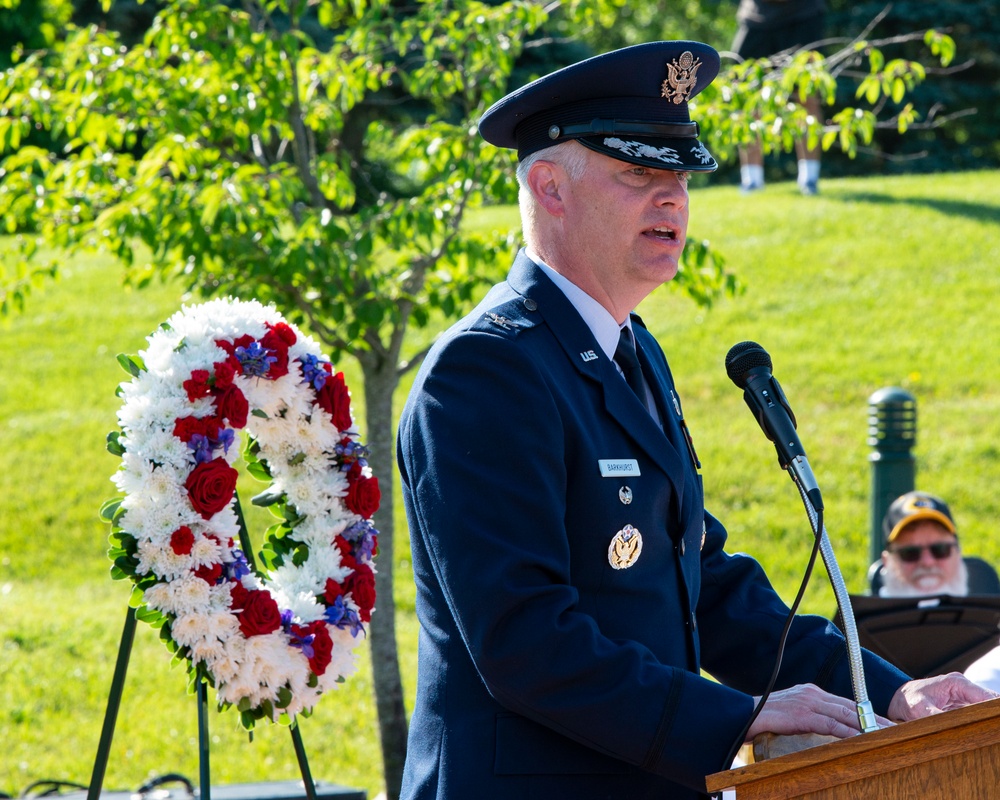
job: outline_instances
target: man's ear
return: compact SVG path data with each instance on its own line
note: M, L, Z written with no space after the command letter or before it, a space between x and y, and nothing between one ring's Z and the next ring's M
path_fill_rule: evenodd
M563 199L560 193L563 183L566 179L566 173L559 165L554 162L543 160L537 160L531 167L527 176L527 183L537 203L552 216L560 217L564 214Z

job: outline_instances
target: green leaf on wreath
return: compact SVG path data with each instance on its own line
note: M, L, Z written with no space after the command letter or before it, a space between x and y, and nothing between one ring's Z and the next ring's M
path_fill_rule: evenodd
M138 608L142 606L144 593L138 586L134 586L131 593L128 604L132 608Z
M307 456L304 452L300 452L288 460L288 464L291 466L295 466L300 464L304 462Z
M295 566L300 567L308 561L309 557L309 550L308 546L304 544L300 544L295 549L292 556L292 562Z
M161 612L157 610L149 608L148 606L142 606L137 610L136 615L137 620L146 622L155 627L157 627L157 623L162 624L164 618Z
M284 709L288 707L292 700L292 693L288 686L284 686L278 691L275 706L280 709Z
M119 457L123 456L125 452L125 448L119 441L121 433L120 431L110 431L106 438L106 449L113 455Z
M118 354L117 361L124 370L134 377L138 377L140 373L147 370L143 360L138 355Z
M266 465L259 461L248 462L247 463L247 472L260 481L269 481L272 477Z
M122 503L122 498L116 497L105 501L101 506L99 512L100 518L108 522L113 522L116 513Z
M280 502L284 499L284 493L280 491L276 491L268 489L253 497L251 501L253 505L261 507L266 507L274 505Z
M260 409L253 409L251 413L254 416L259 418L268 419L267 413Z

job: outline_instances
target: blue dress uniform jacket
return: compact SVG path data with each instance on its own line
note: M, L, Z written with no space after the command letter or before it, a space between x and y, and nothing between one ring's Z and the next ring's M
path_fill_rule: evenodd
M471 800L696 798L704 793L704 775L719 771L773 669L777 641L788 611L753 558L724 553L725 529L704 510L701 478L682 432L672 378L660 347L634 316L635 332L664 425L662 432L599 347L579 313L539 267L521 252L505 282L435 344L417 376L399 424L398 455L410 531L420 627L417 699L411 723L402 797ZM803 615L793 627L777 686L811 682L850 698L851 687L843 638L825 619ZM869 695L881 714L906 676L873 656L866 656ZM643 548L631 567L614 569L609 560L609 544L629 524L640 533Z

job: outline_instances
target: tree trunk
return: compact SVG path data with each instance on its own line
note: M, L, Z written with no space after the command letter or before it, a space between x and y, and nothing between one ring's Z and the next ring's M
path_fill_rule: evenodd
M370 642L374 687L379 726L387 800L399 800L407 740L407 724L395 630L395 607L393 591L394 546L394 452L392 404L393 392L398 382L394 363L370 353L359 356L364 378L367 435L362 438L370 448L369 463L374 475L378 477L381 494L380 509L373 520L379 532L376 583L376 607L370 622Z

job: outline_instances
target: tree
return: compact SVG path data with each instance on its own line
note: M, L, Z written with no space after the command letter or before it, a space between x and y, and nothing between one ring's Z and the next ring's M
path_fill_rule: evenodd
M123 263L128 282L141 287L158 275L176 276L193 292L273 301L290 319L317 335L336 360L353 356L361 365L372 469L387 478L393 474L392 394L402 375L419 363L425 350L405 349L411 327L432 329L464 311L510 260L513 233L475 234L462 224L469 209L484 202L513 199L511 156L482 143L473 122L502 93L525 40L545 22L558 31L572 26L550 12L584 24L600 23L622 0L580 1L546 9L531 2L347 0L244 0L239 8L189 0L168 0L139 44L126 47L116 35L93 26L71 32L58 49L33 53L8 71L0 91L0 216L12 234L3 258L29 263L39 258L41 244L65 252L104 248ZM397 796L405 751L406 719L396 648L393 606L393 481L386 479L379 515L378 612L372 616L371 647L387 795ZM675 285L704 305L738 284L708 244L692 238ZM724 150L740 133L722 118L726 95L699 106L706 128ZM328 31L330 41L319 47L307 28ZM45 144L28 139L37 129L46 132Z

